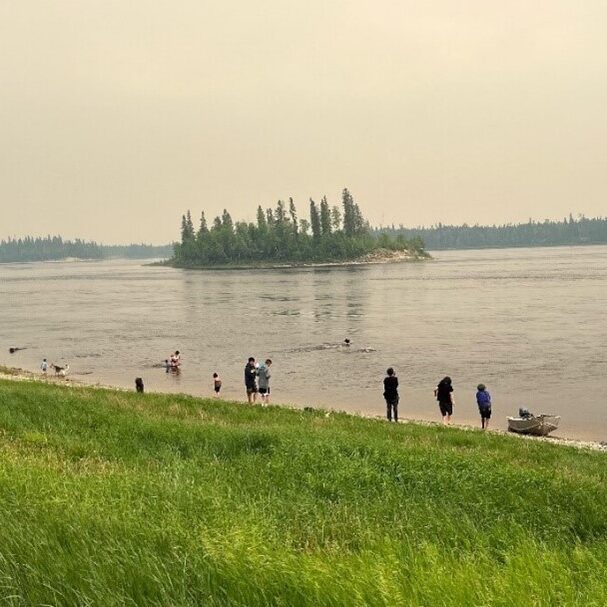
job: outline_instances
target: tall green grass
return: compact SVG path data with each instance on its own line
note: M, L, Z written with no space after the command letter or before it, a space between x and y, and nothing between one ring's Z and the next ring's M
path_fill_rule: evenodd
M86 388L67 388L39 383L0 381L0 605L15 606L288 606L567 606L607 606L607 459L604 454L477 432L411 425L396 425L339 414L253 407L181 396L138 394Z

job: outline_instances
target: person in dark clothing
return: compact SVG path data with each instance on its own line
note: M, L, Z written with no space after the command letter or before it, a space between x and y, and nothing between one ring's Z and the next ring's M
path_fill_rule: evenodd
M135 380L136 391L139 393L143 393L144 391L144 383L142 378L138 376Z
M219 398L222 385L222 381L219 376L217 372L213 373L213 385L216 399L217 398Z
M385 399L387 408L387 418L389 422L393 420L398 423L398 408L399 400L398 387L399 383L393 368L387 368L387 375L384 379L384 391L383 395Z
M489 421L491 417L492 407L491 398L490 394L487 390L485 385L481 383L477 387L476 399L481 419L481 426L483 430L488 429Z
M257 391L258 393L256 380L257 376L257 369L255 363L255 359L252 357L250 357L244 370L244 377L247 397L249 404L254 404L256 401Z
M435 389L434 394L438 402L444 425L445 424L450 424L453 413L453 409L454 403L452 381L450 377L447 376L441 380Z

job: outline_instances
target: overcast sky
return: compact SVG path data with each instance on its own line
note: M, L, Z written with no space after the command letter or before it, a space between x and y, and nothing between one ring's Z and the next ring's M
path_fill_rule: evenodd
M254 208L293 196L303 212L310 196L337 202L342 188L347 186L373 223L431 224L437 222L503 222L577 214L604 215L607 168L607 3L602 0L412 0L215 0L0 0L0 236L55 233L107 242L167 242L178 236L180 215L189 207L197 218L203 207L211 217L227 207L235 218L254 218Z

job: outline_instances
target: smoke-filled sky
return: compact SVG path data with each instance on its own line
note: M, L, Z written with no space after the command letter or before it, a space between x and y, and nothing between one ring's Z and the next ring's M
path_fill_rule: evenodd
M203 207L211 217L227 207L235 218L254 218L256 207L293 196L303 215L311 196L337 202L345 185L374 224L490 223L563 216L569 214L605 215L607 123L607 4L602 0L515 0L492 2L485 0L128 0L5 0L0 7L0 236L55 233L107 242L167 242L178 236L180 215L189 207L196 218Z

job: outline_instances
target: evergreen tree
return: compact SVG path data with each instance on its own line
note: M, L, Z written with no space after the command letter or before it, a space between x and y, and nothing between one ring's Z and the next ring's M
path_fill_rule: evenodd
M194 227L190 211L188 210L186 214L186 222L185 226L186 232L186 240L192 241L195 237Z
M312 233L314 239L319 239L322 233L320 218L317 206L314 200L310 198L310 222Z
M343 226L344 232L347 237L353 237L356 233L356 214L353 199L347 188L344 188L342 195L343 221Z
M299 223L300 225L300 233L305 236L308 235L310 228L310 222L306 219L301 219Z
M266 211L266 217L268 226L272 229L274 228L275 222L274 212L272 208L268 208Z
M187 241L188 237L188 229L187 225L186 214L182 215L181 224L181 243L183 244Z
M294 203L293 198L289 198L289 212L294 232L294 233L297 237L298 229L298 222L295 204Z
M200 224L198 233L197 237L200 242L209 231L208 228L204 211L202 211L200 220Z
M327 199L325 195L321 200L320 209L320 219L322 235L330 235L332 231L332 220L330 208Z
M277 224L284 224L287 220L285 204L282 200L279 200L276 208L275 215L275 219Z
M267 220L261 205L257 208L257 225L258 229L261 234L266 234L268 230L268 225Z
M231 233L233 230L233 221L230 214L229 213L225 208L223 211L221 222L223 227L230 231Z
M334 231L338 231L341 230L342 224L342 218L340 210L338 206L333 206L331 210L331 220L332 226Z

